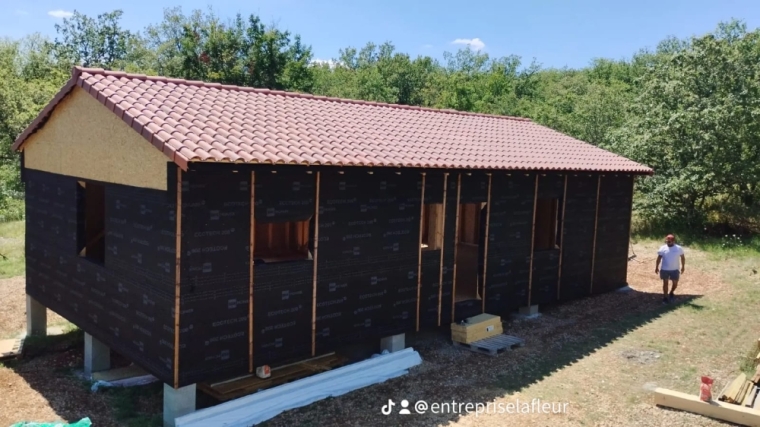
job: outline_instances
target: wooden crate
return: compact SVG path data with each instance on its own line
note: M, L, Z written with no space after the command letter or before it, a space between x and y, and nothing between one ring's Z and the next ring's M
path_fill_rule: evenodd
M491 337L503 334L503 329L500 317L485 313L465 319L465 324L451 323L452 339L455 342L468 344Z

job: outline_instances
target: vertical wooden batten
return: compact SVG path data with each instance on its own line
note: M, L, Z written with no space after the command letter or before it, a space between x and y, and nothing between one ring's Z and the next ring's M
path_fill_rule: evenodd
M254 369L253 362L254 344L253 331L254 321L253 317L254 275L255 228L255 172L251 171L250 190L250 223L249 246L249 332L249 373L252 373Z
M182 215L182 171L180 167L177 167L176 192L176 201L175 216L176 221L175 278L175 295L174 318L174 326L175 330L174 337L174 389L179 388L179 361L180 339L180 301L181 265L181 241L182 227L181 223Z
M421 173L422 179L422 183L420 207L420 219L419 224L420 224L418 244L418 256L417 279L417 308L416 331L419 331L420 325L420 307L421 285L421 275L422 253L423 222L424 218L425 191L426 175L425 172Z
M531 248L529 266L529 272L528 295L528 307L531 307L532 291L533 265L534 257L535 230L536 226L536 218L537 198L538 194L539 174L537 173L535 178L534 199L532 218L531 244Z
M312 313L312 346L311 353L313 357L316 353L316 318L317 296L317 277L319 229L319 211L320 189L320 171L316 171L316 178L315 200L314 227L314 243L313 266L313 290Z
M491 203L492 181L492 174L488 173L488 190L486 206L487 206L485 232L484 255L483 263L484 261L482 284L482 312L485 313L486 291L487 266L488 262L488 255L490 224Z
M457 189L456 210L454 244L454 262L453 269L452 292L451 321L454 322L455 318L456 290L457 257L459 238L459 219L460 209L461 187L461 173L458 174Z
M598 221L599 201L601 182L602 175L599 175L598 179L596 199L596 203L594 225L594 233L592 249L591 272L590 294L593 292L594 271L595 267L596 245Z
M631 175L631 190L630 211L629 220L628 237L627 250L631 250L631 240L632 222L633 200L635 188L635 183L636 175ZM629 261L627 256L627 261L625 265L625 273L624 277L626 278L626 282L627 284L628 261Z
M560 288L561 284L561 278L563 257L564 239L564 229L566 214L567 191L568 179L569 174L565 174L564 181L564 185L562 207L562 213L560 231L559 229L560 237L559 260L558 271L557 294L557 301L561 298Z
M437 325L440 326L441 324L442 295L443 273L444 260L445 240L446 218L447 182L449 173L444 173L443 203L442 206L443 225L442 230L440 254L439 275L438 309L438 314Z

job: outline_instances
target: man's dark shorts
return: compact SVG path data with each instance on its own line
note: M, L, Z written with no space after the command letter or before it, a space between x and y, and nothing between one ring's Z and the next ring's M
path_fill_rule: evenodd
M679 280L680 275L680 271L678 270L660 270L660 278L663 280Z

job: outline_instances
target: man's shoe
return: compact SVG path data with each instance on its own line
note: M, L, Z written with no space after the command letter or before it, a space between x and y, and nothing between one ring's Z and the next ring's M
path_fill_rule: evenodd
M666 305L670 302L669 301L667 298L663 298L662 300L662 304L665 305Z
M669 296L669 302L675 302L675 298L674 294L671 293Z

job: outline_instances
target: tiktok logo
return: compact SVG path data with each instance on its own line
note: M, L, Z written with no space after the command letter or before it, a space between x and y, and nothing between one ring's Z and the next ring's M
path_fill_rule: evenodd
M397 404L390 399L389 399L387 404L382 407L381 411L383 415L390 415L392 412L392 408Z

